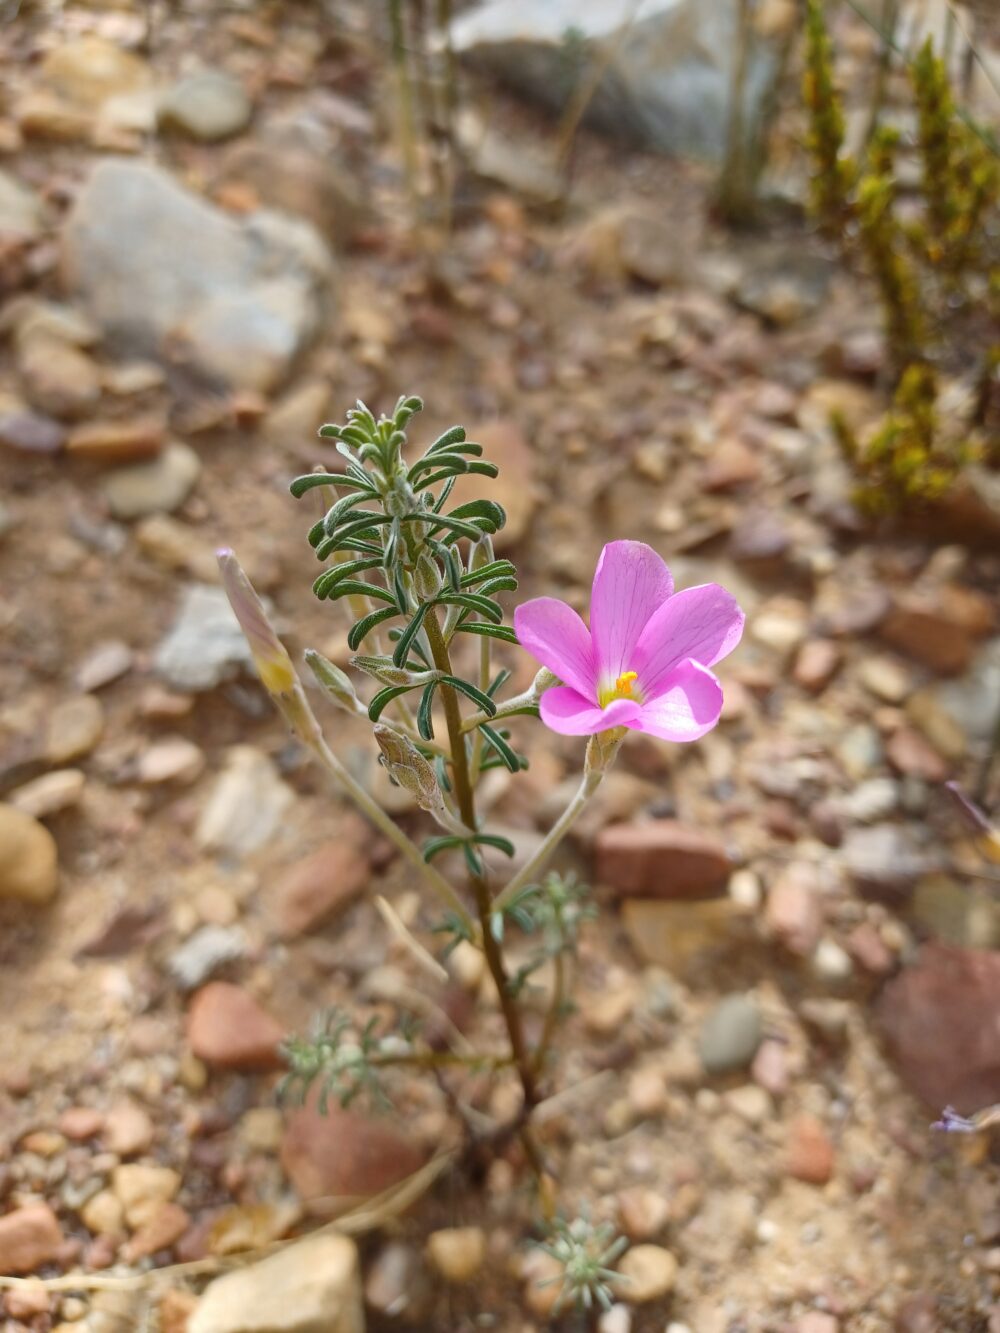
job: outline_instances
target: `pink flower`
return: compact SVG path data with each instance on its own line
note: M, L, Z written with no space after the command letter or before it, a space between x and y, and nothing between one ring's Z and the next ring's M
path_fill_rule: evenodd
M591 734L622 726L674 742L694 741L718 724L723 700L721 684L709 668L737 647L745 619L734 598L718 584L705 584L674 593L671 572L654 550L639 541L619 541L605 545L593 581L589 630L571 606L554 598L537 598L516 608L513 625L521 645L565 684L545 690L540 702L541 720L554 731L569 735Z

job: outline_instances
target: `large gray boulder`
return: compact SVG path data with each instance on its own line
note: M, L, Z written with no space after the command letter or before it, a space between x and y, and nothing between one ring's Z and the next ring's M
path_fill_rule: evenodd
M602 128L639 140L665 152L721 160L725 152L730 99L738 47L739 0L544 0L488 0L455 20L451 28L453 47L469 62L491 72L516 89L561 110L580 81L588 80L593 69L606 65L586 116ZM780 37L754 35L744 83L745 124L749 129L758 121L767 89L778 71Z
M168 172L148 163L108 160L97 164L78 196L62 234L62 261L65 284L104 332L107 341L132 356L153 356L198 378L227 387L269 392L280 385L318 328L332 269L327 247L309 224L275 213L259 212L239 221L182 187Z

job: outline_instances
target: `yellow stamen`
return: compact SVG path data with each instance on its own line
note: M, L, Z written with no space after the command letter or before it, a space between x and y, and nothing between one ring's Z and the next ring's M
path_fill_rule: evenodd
M637 678L637 673L633 671L629 671L621 674L616 681L616 694L620 697L630 697L632 692L632 684Z
M599 691L599 703L602 708L606 708L610 703L618 699L633 699L633 684L637 679L637 673L633 671L627 671L618 676L613 687L605 687Z

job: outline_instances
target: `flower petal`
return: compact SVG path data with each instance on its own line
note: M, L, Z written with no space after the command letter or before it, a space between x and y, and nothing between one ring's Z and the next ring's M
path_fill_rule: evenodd
M640 707L635 701L623 699L613 701L607 708L602 709L569 686L556 686L544 692L540 700L540 713L542 722L555 732L566 735L588 735L628 724L640 715Z
M591 637L581 618L568 604L553 598L538 598L518 606L514 613L514 629L520 644L544 666L586 698L591 706L597 706L596 673Z
M721 714L723 695L721 684L712 672L698 662L687 660L675 668L661 693L642 706L639 717L624 724L630 728L671 742L688 742L700 738L716 725Z
M599 680L610 685L624 670L633 669L632 657L637 643L648 621L673 593L673 582L669 569L659 555L649 546L640 542L622 540L605 545L597 566L593 583L590 616L590 623Z
M653 615L641 635L630 666L638 673L638 683L644 698L652 700L667 689L673 671L687 658L707 667L729 654L737 645L741 637L745 618L733 596L718 584L706 584L679 591Z

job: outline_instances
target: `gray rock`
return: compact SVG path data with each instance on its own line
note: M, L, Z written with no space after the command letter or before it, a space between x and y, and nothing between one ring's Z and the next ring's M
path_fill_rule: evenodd
M330 1234L311 1236L255 1264L220 1277L209 1286L189 1322L189 1333L365 1333L357 1248L348 1237Z
M663 151L721 160L725 150L739 8L737 0L647 0L637 6L633 0L548 0L544 5L525 0L490 0L455 19L451 29L454 49L470 63L488 70L517 89L560 110L597 60L607 64L587 111L589 121L647 143ZM753 127L778 65L777 43L770 39L757 41L748 61L745 124Z
M936 868L936 859L918 844L914 835L907 827L893 824L876 824L870 827L849 830L844 840L841 854L845 866L862 892L877 899L894 899L906 894L921 875Z
M899 784L893 779L886 777L873 777L860 783L841 799L840 807L849 820L859 823L870 824L887 817L895 811L899 803Z
M248 854L264 846L279 829L284 815L295 800L293 790L281 780L273 763L266 754L249 746L235 746L229 752L227 764L202 812L196 831L196 840L203 849L238 857Z
M203 68L179 80L165 95L159 106L159 122L162 127L176 130L202 142L216 142L240 133L249 123L252 113L252 104L242 84L224 71Z
M330 257L322 240L308 224L279 215L260 213L239 222L182 187L165 171L148 163L110 160L97 164L79 193L62 235L62 263L67 284L112 343L127 349L130 356L151 356L209 382L267 393L287 378L295 360L318 329L331 270Z
M792 253L783 248L768 257L757 257L747 267L733 294L734 301L770 323L784 327L814 313L823 305L834 270L829 262L808 253Z
M226 964L237 961L245 956L247 949L247 941L244 931L238 927L227 927L216 925L206 925L195 931L178 949L171 954L168 963L169 971L183 990L195 990Z
M760 1043L762 1032L761 1014L756 1001L749 995L733 994L720 1001L704 1020L698 1039L699 1053L706 1071L711 1074L720 1074L746 1068L752 1060Z
M178 508L187 498L197 481L201 471L201 462L194 450L184 443L174 441L152 460L115 469L102 480L102 489L115 519L128 520L142 518L155 514L169 513Z
M44 228L46 216L44 206L35 194L9 173L0 170L0 237L28 240L35 238Z
M988 743L994 734L1000 709L1000 636L989 641L979 652L963 677L933 687L933 693L946 712L959 726L971 741Z
M46 416L26 410L0 413L0 444L20 452L46 454L58 453L63 448L66 437L66 430L60 423Z
M338 160L337 141L326 125L307 112L281 112L264 118L252 135L233 145L227 153L221 177L222 183L241 184L251 189L266 207L309 221L322 236L338 247L348 244L369 219L370 210L355 175Z
M211 690L243 668L253 665L251 653L224 591L217 586L195 585L186 589L173 627L157 647L154 657L154 669L168 686L182 693Z

